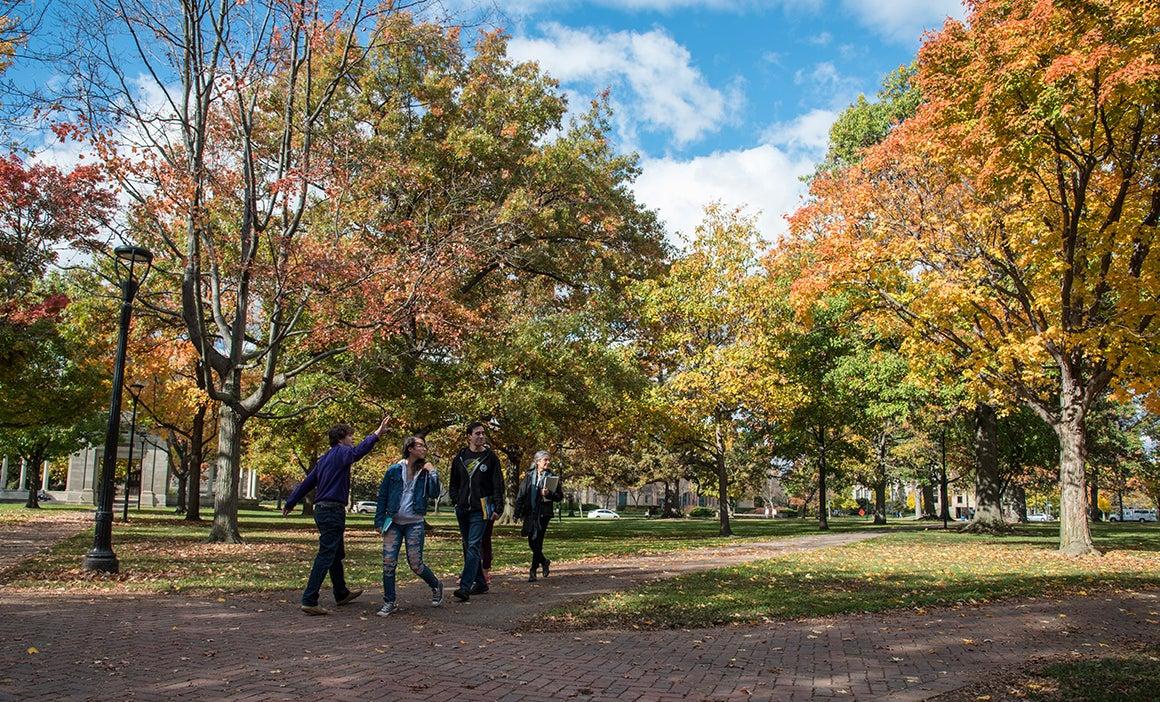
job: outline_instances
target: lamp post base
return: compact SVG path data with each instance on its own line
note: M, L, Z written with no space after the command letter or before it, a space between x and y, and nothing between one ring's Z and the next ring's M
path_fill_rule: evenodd
M88 552L82 561L81 568L85 571L94 571L112 573L117 573L119 570L119 562L115 554L110 550L104 552L95 549Z

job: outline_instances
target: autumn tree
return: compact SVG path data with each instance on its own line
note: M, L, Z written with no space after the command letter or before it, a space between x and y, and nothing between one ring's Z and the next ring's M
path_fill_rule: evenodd
M41 466L45 460L69 454L98 431L100 398L106 391L104 367L99 362L108 356L95 340L86 337L80 316L68 306L78 287L52 271L61 247L90 248L112 207L113 196L104 186L99 170L84 166L67 173L49 165L27 164L15 156L0 157L0 398L0 443L14 455L22 456L32 471L27 507L37 508Z
M109 349L87 333L82 319L75 314L76 308L67 308L48 314L42 314L34 321L21 325L19 334L11 338L6 352L19 360L19 375L0 385L3 394L6 420L0 428L0 451L23 458L29 469L27 508L39 508L38 493L41 486L41 470L45 461L68 456L84 443L95 441L103 429L103 403L108 394L106 359ZM54 275L37 287L42 288L41 297L68 299L74 293L63 278Z
M126 376L145 385L138 398L142 420L165 439L172 473L178 480L176 510L192 522L200 522L202 465L215 437L214 403L204 389L204 374L198 367L200 360L195 351L172 326L163 325L164 320L155 317L139 320L134 328Z
M987 405L1025 402L1053 428L1060 440L1061 550L1069 555L1094 552L1086 517L1084 468L1086 416L1093 402L1108 388L1155 399L1156 359L1152 330L1158 295L1152 239L1160 216L1160 196L1155 186L1157 115L1156 5L1111 0L1091 4L1019 2L976 2L966 23L951 21L921 47L915 81L925 102L859 165L814 182L815 201L795 215L794 231L821 242L817 279L840 280L871 294L910 329L906 346L913 355L954 354L977 396Z
M715 205L708 207L688 250L674 261L665 276L643 282L638 290L642 319L658 363L659 391L678 423L669 445L685 455L692 466L703 466L717 499L721 535L732 535L729 519L730 479L728 457L738 439L743 416L752 410L757 397L762 393L766 380L751 373L766 352L752 335L755 320L761 315L759 254L764 248L751 217Z
M134 232L158 252L152 288L140 300L151 312L181 323L198 355L206 393L218 404L215 500L212 540L238 542L237 507L243 425L294 379L320 363L371 342L376 330L398 326L406 308L441 290L393 275L402 259L421 269L441 268L445 251L406 236L411 230L375 220L369 228L353 175L359 159L372 157L363 147L368 132L339 105L357 93L357 75L374 49L410 41L400 5L352 3L333 10L320 3L263 1L248 3L182 2L161 7L146 2L96 2L90 15L79 18L94 30L93 44L80 47L93 70L84 76L84 125L134 206ZM143 68L148 91L124 81L125 60Z

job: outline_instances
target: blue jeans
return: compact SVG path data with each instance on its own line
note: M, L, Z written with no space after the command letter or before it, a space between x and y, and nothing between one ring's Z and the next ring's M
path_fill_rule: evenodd
M301 602L306 606L318 605L320 590L325 576L330 573L332 589L336 601L348 596L349 592L344 576L343 563L345 552L343 537L345 529L345 505L335 502L320 502L315 504L314 519L319 531L319 550L313 564Z
M398 557L402 543L405 539L408 564L413 572L421 578L430 588L437 588L440 583L428 566L423 563L423 551L425 536L425 524L421 521L417 523L402 525L392 522L383 533L383 586L385 602L394 602L396 598L396 573Z
M484 584L481 568L481 545L486 524L483 515L480 511L465 511L457 508L456 514L462 540L464 557L464 566L460 576L460 589L469 593L475 586Z

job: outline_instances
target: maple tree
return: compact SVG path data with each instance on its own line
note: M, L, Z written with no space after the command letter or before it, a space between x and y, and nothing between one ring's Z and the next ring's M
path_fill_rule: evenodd
M730 453L738 442L744 416L752 411L770 379L753 373L768 351L753 334L754 321L762 316L759 254L765 247L758 236L753 219L718 205L710 205L687 251L675 259L664 276L643 281L636 291L640 301L641 317L660 380L655 389L676 421L669 444L710 479L702 482L706 492L717 497L720 532L724 537L732 534L729 518Z
M159 433L165 440L172 473L178 480L176 512L185 514L185 520L197 522L201 519L201 482L204 459L214 437L214 403L204 389L204 374L200 372L196 351L170 327L157 324L162 320L147 317L136 324L131 337L126 378L145 384L138 396L141 423Z
M90 251L98 241L98 234L110 216L115 203L114 196L105 185L101 170L95 166L79 166L68 172L40 163L26 163L13 153L0 157L0 324L18 327L58 313L68 301L61 294L46 294L38 285L47 271L57 261L61 247Z
M817 265L798 285L803 296L839 281L865 293L900 321L912 359L954 356L975 396L987 405L1024 401L1052 427L1060 440L1061 551L1077 555L1094 551L1086 518L1084 461L1087 412L1108 387L1155 403L1157 370L1153 331L1160 283L1152 244L1160 211L1155 169L1159 116L1154 99L1160 68L1156 57L1158 9L1154 4L1109 0L1092 3L973 2L967 23L951 21L922 45L915 80L925 102L858 164L813 182L814 200L794 216L794 232L819 244Z

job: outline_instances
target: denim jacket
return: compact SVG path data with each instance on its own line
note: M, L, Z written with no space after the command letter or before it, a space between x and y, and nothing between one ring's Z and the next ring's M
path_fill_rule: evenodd
M382 532L388 526L391 519L399 510L403 487L403 473L404 461L389 466L383 477L378 492L374 524L376 531ZM437 499L440 492L438 475L434 472L422 470L420 475L416 476L413 494L412 511L417 515L426 514L428 498Z

